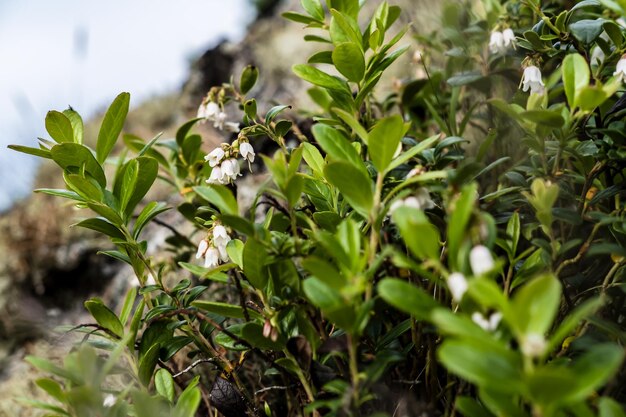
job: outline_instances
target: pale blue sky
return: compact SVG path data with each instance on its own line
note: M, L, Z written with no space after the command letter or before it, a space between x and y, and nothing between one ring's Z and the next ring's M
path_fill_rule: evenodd
M174 90L180 86L187 73L189 59L199 54L222 38L240 39L253 12L247 0L55 0L0 0L0 210L6 207L11 197L29 192L32 173L35 166L33 157L19 158L5 147L12 142L36 147L36 136L46 137L43 118L49 109L63 109L70 105L86 117L103 108L121 91L129 91L132 97L131 106L156 94Z

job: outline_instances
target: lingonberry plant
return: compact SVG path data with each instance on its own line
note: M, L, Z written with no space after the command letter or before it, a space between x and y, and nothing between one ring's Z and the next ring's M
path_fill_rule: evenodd
M188 416L220 413L225 416L357 415L534 416L623 416L624 384L626 225L624 200L626 165L625 26L626 4L620 0L587 0L579 2L520 0L472 2L444 6L440 30L430 36L414 35L420 50L414 54L415 77L397 83L394 92L376 88L388 68L406 51L407 28L395 28L402 9L382 2L370 18L361 17L362 1L345 0L301 0L305 13L288 12L283 16L317 31L304 37L325 47L292 71L310 85L309 94L318 106L311 131L282 117L288 105L276 106L259 116L256 100L248 95L259 77L256 67L245 67L239 82L213 87L199 105L198 116L181 126L172 140L125 138L126 152L110 158L128 110L129 94L119 94L106 113L94 149L84 144L82 119L74 110L47 113L46 127L53 141L41 140L40 148L11 147L56 162L68 188L36 190L66 198L97 215L76 224L109 236L116 249L102 252L132 266L140 289L130 289L118 313L94 298L84 303L96 322L76 328L90 335L62 366L34 357L29 362L54 376L37 382L57 403L36 404L55 416ZM141 202L158 177L178 192L177 210L196 232L172 240L172 257L158 262L148 252L142 232L158 215L173 207L156 201ZM239 207L236 183L247 170L268 172L251 207ZM234 138L208 150L193 126L208 121ZM275 144L274 154L260 154L257 144L269 140ZM109 176L103 166L109 161L117 167ZM239 114L226 114L234 102ZM264 169L252 165L260 156Z

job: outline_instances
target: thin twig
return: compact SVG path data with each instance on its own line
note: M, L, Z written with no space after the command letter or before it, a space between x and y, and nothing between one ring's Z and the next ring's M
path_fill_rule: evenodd
M289 386L271 386L260 389L256 391L255 390L255 395L274 390L288 390L288 389L296 387L296 385L291 385Z
M190 371L194 368L200 364L205 363L214 363L216 360L216 358L205 358L194 361L191 365L190 365L185 368L179 372L173 375L173 378L176 378Z

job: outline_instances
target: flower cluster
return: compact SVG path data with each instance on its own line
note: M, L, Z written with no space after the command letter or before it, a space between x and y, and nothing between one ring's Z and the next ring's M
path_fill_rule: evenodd
M199 107L197 113L197 117L213 122L213 126L218 129L233 132L239 132L239 123L227 121L227 115L219 104L213 100L213 93L209 93L202 102Z
M488 318L479 312L474 312L471 316L473 322L482 328L487 331L492 331L496 330L502 318L502 313L498 312L492 313Z
M205 156L205 159L213 169L209 177L206 182L210 184L229 184L235 181L237 177L241 175L240 168L237 156L241 155L244 160L248 162L250 168L250 163L254 162L255 156L254 149L245 137L241 137L232 144L223 143Z
M404 199L398 199L394 201L391 205L388 212L392 215L394 211L400 207L409 207L424 210L433 209L435 205L429 194L428 190L424 188L419 188L416 192L414 196L410 196Z
M509 27L502 32L494 30L491 34L490 38L489 47L491 53L496 54L505 52L511 47L515 48L516 44L516 38L514 33Z
M537 66L533 65L528 65L524 70L523 76L521 82L524 93L530 89L530 93L543 94L545 90L545 85L542 79L542 74L540 70Z
M488 273L494 268L495 264L492 255L488 248L482 245L477 245L471 249L469 257L470 263L470 267L474 276L479 276ZM453 272L447 279L447 285L453 299L457 303L461 301L469 286L467 279L461 272ZM497 323L493 326L497 327ZM499 317L496 322L499 322ZM491 317L488 322L490 323Z
M196 255L196 259L204 258L204 268L214 268L218 266L220 262L227 262L229 258L226 247L231 238L223 225L219 224L214 224L212 230L206 238L200 241Z

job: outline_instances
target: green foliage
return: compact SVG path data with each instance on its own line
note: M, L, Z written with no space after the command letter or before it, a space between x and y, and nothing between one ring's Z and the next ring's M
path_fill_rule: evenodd
M85 302L94 322L74 330L86 333L84 346L69 354L62 366L34 357L27 361L54 377L36 381L56 402L32 404L56 415L194 416L205 413L202 397L223 415L323 415L395 415L399 399L387 399L381 387L426 402L434 414L476 416L623 416L624 385L617 382L624 359L625 193L626 163L623 83L616 66L624 53L624 30L617 20L626 8L620 1L580 1L566 11L560 2L487 1L475 10L444 4L440 31L415 36L422 53L414 57L416 76L400 84L397 93L376 89L387 70L405 52L406 28L395 27L402 10L383 1L372 15L366 17L358 0L301 0L303 12L285 12L284 17L319 31L304 38L326 48L292 70L312 87L308 92L319 108L310 131L284 116L291 106L279 104L259 115L266 107L249 95L259 78L259 68L245 66L238 83L212 87L202 103L198 117L183 124L171 140L123 135L127 150L120 153L113 176L103 165L114 148L128 112L129 94L118 95L106 113L94 149L85 144L81 117L73 110L48 113L45 124L52 141L42 139L39 147L10 146L15 150L55 161L67 187L37 191L61 197L97 214L75 224L109 236L116 249L101 252L132 266L140 287L127 293L119 315L96 298ZM219 128L220 116L231 101L239 105L243 125L235 139L207 152L193 126L209 118ZM168 240L171 252L154 257L141 235L169 205L175 205L191 233L175 232ZM269 175L249 208L241 201L236 184L241 160L251 168L260 159ZM164 203L145 200L158 177L181 198ZM273 152L255 159L255 144L264 138L275 145ZM497 40L509 29L514 33L506 44ZM523 91L515 93L523 67ZM114 395L115 402L104 402L106 392ZM114 385L120 375L129 383Z

